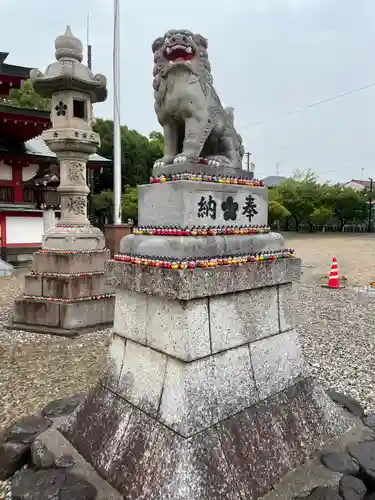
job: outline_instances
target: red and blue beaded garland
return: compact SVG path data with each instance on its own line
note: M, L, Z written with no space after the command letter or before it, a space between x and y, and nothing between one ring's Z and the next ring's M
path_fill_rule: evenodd
M216 175L211 175L195 173L190 173L186 172L184 173L179 173L167 175L163 174L155 177L151 176L149 180L150 184L156 184L176 181L180 180L184 180L202 182L209 182L223 184L234 184L247 186L252 187L265 187L265 183L257 179L252 179L245 177L224 176L220 174Z
M184 228L176 226L169 226L165 227L159 226L138 226L133 229L133 234L138 235L169 236L205 236L228 235L239 235L262 234L270 232L270 227L266 226L250 225L248 226L195 226L191 228L186 227Z
M285 250L270 251L254 254L244 254L228 256L223 256L215 258L210 258L192 259L180 261L162 257L139 255L116 254L113 258L114 260L137 265L169 269L175 270L182 269L207 268L212 268L225 265L241 265L250 262L255 262L274 261L282 259L295 257L295 253L294 249L283 249Z
M115 297L114 293L109 294L107 293L108 294L103 294L92 296L73 298L66 298L48 297L28 295L24 295L23 298L27 299L38 300L42 300L50 302L56 302L71 303L88 301L97 300L101 300Z

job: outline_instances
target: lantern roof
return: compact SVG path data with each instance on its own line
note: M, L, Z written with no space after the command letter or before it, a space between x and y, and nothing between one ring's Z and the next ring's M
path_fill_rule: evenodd
M53 93L65 90L73 90L89 94L93 103L98 102L103 102L107 97L107 80L105 76L100 74L95 75L86 65L82 64L83 56L83 46L81 41L73 35L69 25L64 34L57 37L55 43L55 55L57 62L54 62L48 66L44 74L37 69L33 69L30 73L30 77L36 92L45 97L51 97Z

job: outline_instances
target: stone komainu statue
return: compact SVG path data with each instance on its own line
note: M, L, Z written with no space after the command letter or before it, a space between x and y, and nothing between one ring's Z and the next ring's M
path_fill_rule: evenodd
M184 30L170 30L162 37L156 39L152 46L154 57L153 83L155 100L155 109L159 122L163 126L165 145L163 158L155 163L157 167L175 163L196 162L203 157L209 165L242 168L242 161L244 153L241 136L235 131L233 108L224 109L214 88L207 52L207 40L200 35Z

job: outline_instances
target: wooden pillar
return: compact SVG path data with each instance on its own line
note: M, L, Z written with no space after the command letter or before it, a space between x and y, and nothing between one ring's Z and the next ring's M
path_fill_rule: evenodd
M12 168L13 176L14 201L16 203L21 203L24 201L23 192L22 171L22 166L19 165L15 166L15 164Z

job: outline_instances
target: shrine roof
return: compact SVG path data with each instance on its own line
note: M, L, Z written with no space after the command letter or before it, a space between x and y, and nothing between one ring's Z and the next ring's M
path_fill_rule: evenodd
M9 54L8 52L0 52L0 76L11 76L18 77L21 79L28 79L30 72L32 68L15 65L4 63Z
M25 142L25 146L26 154L33 156L43 157L50 158L57 158L56 154L49 149L42 137L36 137ZM91 163L109 163L110 160L99 155L96 153L91 155L90 154L88 161Z

